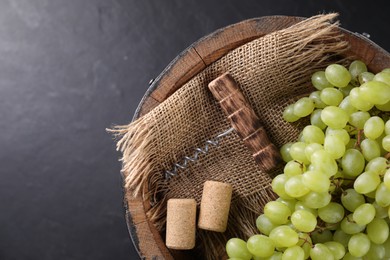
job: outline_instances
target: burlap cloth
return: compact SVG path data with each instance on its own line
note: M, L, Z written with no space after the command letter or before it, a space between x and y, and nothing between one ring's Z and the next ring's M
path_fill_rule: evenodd
M223 246L227 239L233 236L238 236L244 239L256 232L255 220L265 203L275 197L270 188L272 177L279 169L270 173L263 173L255 163L251 154L237 135L233 133L222 139L219 147L210 149L209 153L203 156L195 163L190 163L188 168L179 172L178 176L166 181L164 177L164 170L171 169L174 162L180 162L185 155L194 155L194 147L204 147L206 140L213 138L230 127L226 117L207 88L208 83L224 72L229 72L239 84L244 94L265 126L271 140L279 147L285 143L296 139L303 123L287 124L282 118L282 112L285 106L312 91L309 78L313 72L323 68L330 62L335 62L348 47L347 43L343 41L335 23L329 22L336 14L314 16L286 29L275 32L240 46L206 68L178 90L165 101L150 112L129 125L116 127L113 131L119 139L117 148L123 152L123 171L126 177L126 188L137 194L144 191L145 186L149 192L143 196L150 198L152 206L147 214L151 220L163 234L164 230L167 198L194 198L200 203L203 185L206 180L214 180L230 183L234 190L233 200L230 212L228 230L223 234L198 230L198 245L205 253L205 259L219 259L223 253Z

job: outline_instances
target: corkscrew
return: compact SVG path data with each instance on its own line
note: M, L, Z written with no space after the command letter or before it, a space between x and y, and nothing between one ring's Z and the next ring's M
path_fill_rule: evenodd
M181 169L185 169L187 168L189 163L198 161L200 155L205 155L210 152L209 151L211 147L211 146L218 147L220 143L220 139L221 139L226 136L233 132L236 129L232 128L229 128L229 129L218 135L213 139L205 141L205 144L203 148L198 147L194 149L195 151L192 157L186 156L184 156L182 162L180 163L174 163L172 169L170 170L166 170L165 173L165 179L168 180L173 177L177 175L178 175L178 171Z
M189 163L198 161L201 155L207 154L212 146L216 147L220 144L220 140L234 131L236 132L250 151L251 151L255 161L263 171L269 171L278 165L282 160L277 148L269 139L263 125L248 102L243 95L238 85L232 76L228 73L225 73L209 83L209 89L218 102L230 121L233 127L218 135L214 139L206 140L203 148L196 148L192 157L185 155L180 163L174 163L171 170L165 170L165 179L168 180L177 175L179 171L187 168Z

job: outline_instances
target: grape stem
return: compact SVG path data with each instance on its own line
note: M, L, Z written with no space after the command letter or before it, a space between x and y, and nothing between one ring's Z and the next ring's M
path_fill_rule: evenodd
M306 238L302 238L300 237L298 238L304 241L302 245L300 246L302 246L306 243L310 244L311 247L315 246ZM310 236L310 233L309 234Z
M357 135L357 140L355 146L355 148L359 148L360 150L360 145L361 143L364 130L363 129L359 129Z

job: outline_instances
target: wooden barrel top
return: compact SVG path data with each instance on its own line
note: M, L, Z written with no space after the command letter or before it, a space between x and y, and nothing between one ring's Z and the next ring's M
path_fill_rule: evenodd
M220 29L202 38L190 46L177 56L151 84L140 103L135 113L134 118L135 119L147 113L170 96L173 93L193 77L213 62L217 60L233 49L256 38L258 38L274 31L286 28L304 19L303 17L280 16L267 16L246 20ZM177 255L177 252L172 252L167 249L163 240L156 228L147 220L146 213L150 206L141 196L135 198L124 189L124 204L128 229L134 245L140 256L144 259L189 259L188 252L183 255ZM360 34L351 32L342 28L340 28L346 40L350 42L351 48L348 54L360 59L366 63L370 71L377 72L386 67L390 67L390 54L376 44Z

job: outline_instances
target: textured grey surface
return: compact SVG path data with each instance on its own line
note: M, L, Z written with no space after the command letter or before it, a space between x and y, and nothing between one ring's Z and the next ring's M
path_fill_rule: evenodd
M339 11L342 27L352 31L370 33L372 40L389 51L390 47L390 36L387 31L390 21L387 10L378 0L375 5L366 1L294 1L290 0L202 1L68 0L1 0L0 5L0 146L0 259L137 259L136 253L131 244L125 222L122 201L119 155L110 136L105 132L105 128L113 124L124 124L130 120L151 78L155 78L176 55L197 39L219 28L245 19L269 15L287 15L310 16L323 11Z

